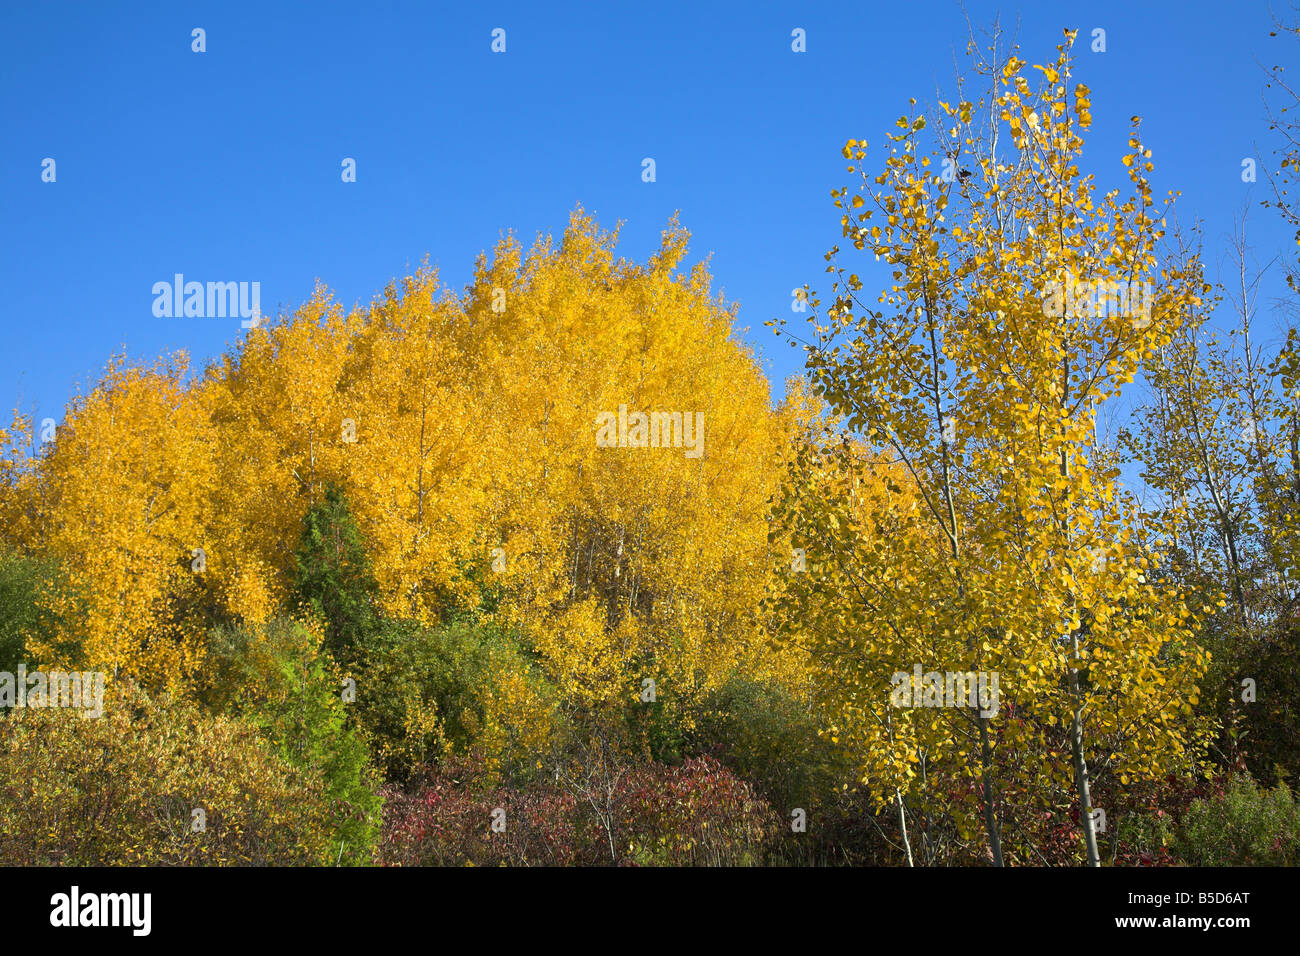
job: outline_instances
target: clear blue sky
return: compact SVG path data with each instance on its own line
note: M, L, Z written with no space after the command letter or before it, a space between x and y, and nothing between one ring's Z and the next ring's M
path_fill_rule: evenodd
M693 234L692 259L711 253L715 280L733 301L776 386L799 366L798 354L775 341L762 322L790 308L790 289L807 281L825 289L822 255L840 236L828 192L845 180L839 148L850 135L878 144L911 95L925 102L949 84L967 32L956 0L918 2L445 4L410 2L31 3L4 0L0 16L0 280L4 333L0 356L0 404L59 419L70 394L93 383L111 353L122 349L138 360L185 348L199 365L242 336L238 319L154 318L152 285L182 271L190 279L260 281L264 312L296 306L320 277L346 305L366 300L427 255L454 288L468 281L474 257L511 228L528 244L539 231L560 231L579 202L608 227L623 219L622 253L644 260L674 209ZM1295 62L1295 44L1268 36L1271 17L1262 2L971 3L971 20L987 23L999 9L1031 63L1049 58L1064 26L1080 29L1078 78L1093 87L1095 124L1084 161L1103 184L1119 183L1130 115L1144 115L1144 137L1155 153L1157 190L1182 189L1182 218L1203 218L1212 263L1234 213L1252 199L1253 238L1264 259L1288 248L1291 233L1257 205L1268 186L1241 183L1241 158L1271 150L1262 100L1263 64ZM1107 53L1090 54L1086 40L1094 26L1107 30ZM358 182L340 182L342 158L357 159ZM207 53L191 53L192 28L206 29ZM507 53L492 54L490 32L506 29ZM791 30L806 29L807 53L791 52ZM40 181L45 156L57 160L57 182ZM657 182L641 182L641 159L657 162Z

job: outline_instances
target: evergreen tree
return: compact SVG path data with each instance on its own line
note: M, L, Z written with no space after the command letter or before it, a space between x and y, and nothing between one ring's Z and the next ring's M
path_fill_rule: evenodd
M295 556L294 591L299 600L321 615L326 625L326 644L336 660L342 663L354 663L377 622L378 615L375 605L377 587L361 535L344 494L335 485L328 485L323 500L313 505L304 518L304 528Z

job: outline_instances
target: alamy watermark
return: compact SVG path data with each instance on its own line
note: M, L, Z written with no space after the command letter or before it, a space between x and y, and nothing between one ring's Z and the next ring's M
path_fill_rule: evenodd
M997 714L1000 700L998 672L923 672L919 662L911 672L895 672L892 677L891 704L896 707L978 707L982 717L991 718Z
M102 716L105 681L105 672L93 671L76 672L27 670L25 664L19 664L17 673L0 671L0 708L31 708L64 707L82 710L82 717L95 718Z
M152 898L150 892L97 893L81 891L78 885L72 885L68 893L56 893L50 897L51 911L49 919L51 927L129 927L135 937L149 936L151 930L151 916Z
M619 405L618 413L603 411L596 416L596 446L603 448L684 448L686 458L699 458L703 456L704 428L704 412L628 412L627 404Z
M260 282L211 282L185 281L183 274L175 274L172 282L160 281L153 284L152 293L155 297L153 305L153 315L160 318L171 317L221 318L238 316L250 321L241 324L246 328L256 328L261 319L260 302Z
M1064 281L1050 281L1045 285L1042 309L1044 315L1052 317L1108 317L1133 319L1135 328L1142 329L1151 324L1154 289L1150 282L1108 280L1080 281L1073 276L1066 276Z

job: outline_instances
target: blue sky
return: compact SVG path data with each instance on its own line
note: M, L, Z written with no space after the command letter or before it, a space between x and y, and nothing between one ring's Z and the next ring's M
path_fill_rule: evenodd
M966 20L956 0L827 3L439 4L417 2L30 3L6 0L0 16L0 288L3 299L0 404L59 419L69 396L93 383L114 351L142 360L182 348L200 365L243 335L238 319L154 317L152 286L180 272L197 281L259 281L264 312L297 306L320 277L345 304L364 302L427 255L456 289L468 281L475 256L512 228L527 246L539 231L560 231L579 202L609 228L623 220L621 253L644 260L675 209L693 234L692 260L711 253L715 281L739 306L745 340L760 350L775 386L799 368L799 354L776 342L763 322L790 309L790 291L806 281L825 290L823 253L839 240L838 215L827 194L845 180L839 148L850 135L878 144L911 95L926 103L949 86L966 37ZM1120 183L1130 115L1144 116L1144 138L1155 154L1157 193L1180 188L1182 220L1203 219L1212 272L1233 218L1248 200L1260 259L1292 249L1290 232L1258 204L1268 185L1241 183L1242 157L1270 158L1261 66L1295 61L1295 44L1269 35L1270 15L1262 2L969 3L965 11L979 24L1000 13L1031 63L1049 59L1066 25L1081 30L1076 77L1093 88L1094 126L1083 163L1104 185ZM1087 38L1094 27L1106 29L1107 52L1089 53ZM357 160L357 182L340 181L343 157ZM506 29L506 53L491 53L491 30ZM194 27L206 30L207 53L190 52ZM791 52L791 30L806 30L807 53ZM642 158L656 160L657 182L641 182ZM40 181L45 157L57 161L57 182Z

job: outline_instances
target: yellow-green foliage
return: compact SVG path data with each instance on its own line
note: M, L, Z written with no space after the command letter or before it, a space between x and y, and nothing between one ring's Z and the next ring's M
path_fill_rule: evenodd
M163 698L151 700L142 693L129 692L109 701L102 717L90 719L71 709L17 710L0 721L0 863L7 865L245 865L330 863L325 801L319 781L299 772L274 755L250 723L204 715L191 706ZM205 829L195 833L195 809L205 812Z

